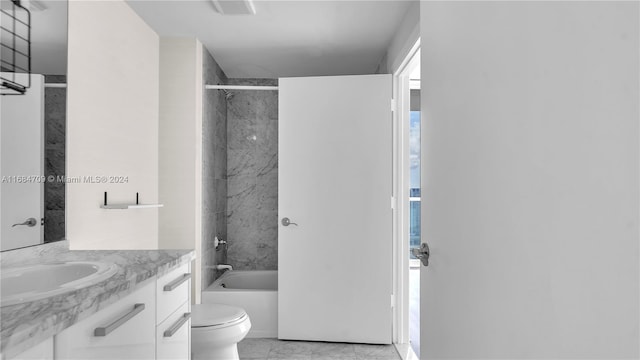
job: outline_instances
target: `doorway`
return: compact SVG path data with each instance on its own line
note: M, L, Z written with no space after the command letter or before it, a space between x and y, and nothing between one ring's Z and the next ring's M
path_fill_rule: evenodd
M416 355L420 357L420 261L410 251L419 248L421 243L421 160L420 156L421 150L421 141L420 137L421 125L420 96L420 69L419 62L410 74L410 99L409 132L409 200L409 239L403 239L409 243L409 265L409 334L411 346Z
M396 308L396 339L399 351L405 359L418 359L420 355L420 262L410 251L421 246L421 144L420 138L421 126L420 91L420 47L418 39L394 76L394 87L396 136L395 157L396 161L395 176L395 192L397 207L395 223L396 249L396 290L397 297Z

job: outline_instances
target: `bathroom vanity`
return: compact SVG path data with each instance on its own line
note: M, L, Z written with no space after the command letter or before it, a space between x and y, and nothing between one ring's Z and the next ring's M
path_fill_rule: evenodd
M3 271L32 264L91 261L115 264L118 270L107 279L43 299L0 307L1 325L1 340L0 359L189 359L190 353L191 262L194 256L192 250L173 250L69 251L65 242L2 253L0 257Z

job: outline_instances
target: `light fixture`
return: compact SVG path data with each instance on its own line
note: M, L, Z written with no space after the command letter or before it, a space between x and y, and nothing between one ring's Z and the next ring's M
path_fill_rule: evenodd
M211 0L212 3L217 12L223 15L255 15L256 11L252 0Z

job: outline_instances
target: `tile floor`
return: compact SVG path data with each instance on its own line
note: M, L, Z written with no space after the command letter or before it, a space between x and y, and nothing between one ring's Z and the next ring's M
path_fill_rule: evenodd
M251 359L262 360L372 360L399 360L401 359L393 345L373 345L317 342L295 341L285 341L274 339L245 339L238 344L239 355L241 360L247 360Z

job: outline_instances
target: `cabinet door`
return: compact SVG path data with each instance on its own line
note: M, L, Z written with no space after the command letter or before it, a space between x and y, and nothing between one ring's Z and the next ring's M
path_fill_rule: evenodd
M178 307L189 300L191 291L191 279L190 264L187 263L171 271L157 280L157 320L158 324L164 321L167 317L175 312Z
M185 303L179 308L157 327L156 337L157 355L157 360L172 359L190 359L190 322L189 303Z
M122 360L131 359L140 360L155 359L155 280L147 285L113 304L74 325L58 334L55 338L55 359L81 359L85 360L102 359L117 359Z

